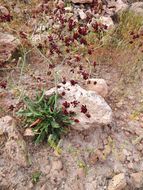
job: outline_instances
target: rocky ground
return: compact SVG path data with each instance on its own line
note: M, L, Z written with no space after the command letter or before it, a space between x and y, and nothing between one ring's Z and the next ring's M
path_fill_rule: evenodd
M83 0L63 1L25 1L16 3L13 1L9 2L2 0L0 8L0 102L0 189L5 190L77 190L143 190L143 98L143 53L142 44L143 40L142 29L142 14L143 16L142 2L102 1L95 2ZM77 81L79 86L76 92L81 91L87 95L80 96L79 100L89 103L91 118L87 119L82 113L78 115L81 123L74 126L69 132L60 142L61 153L59 154L45 143L38 145L34 145L33 134L30 130L16 114L16 113L23 105L22 99L25 94L32 98L38 90L44 89L47 91L55 86L55 78L59 83L64 79ZM87 98L90 93L96 98L91 100ZM119 16L124 10L130 11L121 17ZM68 93L66 99L75 94ZM96 82L96 84L89 82L90 80ZM92 89L92 93L88 91ZM77 88L77 86L71 88Z

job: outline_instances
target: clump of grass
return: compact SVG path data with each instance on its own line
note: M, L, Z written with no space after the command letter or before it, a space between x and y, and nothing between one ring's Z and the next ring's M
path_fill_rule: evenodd
M138 32L138 31L142 25L143 23L143 19L142 21L143 17L139 15L138 15L131 11L126 11L121 14L120 15L120 21L118 26L116 30L116 34L121 38L126 39L128 37L129 33L130 32L135 31L133 32Z
M125 45L129 45L129 42L131 39L130 33L134 33L137 34L140 28L143 24L143 16L135 14L134 12L130 11L124 11L118 15L119 19L119 22L117 26L111 32L107 34L107 38L109 38L106 40L109 46L109 42L111 46L118 47L125 47Z
M36 136L35 144L36 143L40 143L44 141L45 140L47 140L51 147L56 148L61 137L61 135L67 132L67 126L71 125L73 122L70 114L68 115L64 114L61 107L58 104L58 99L61 97L56 93L47 98L44 96L44 92L43 91L41 96L37 95L34 101L33 101L28 97L24 97L24 101L26 108L18 110L18 115L22 116L24 117L26 122L33 130Z
M37 171L33 173L32 176L32 181L34 184L38 182L40 178L41 174L41 172L39 171Z

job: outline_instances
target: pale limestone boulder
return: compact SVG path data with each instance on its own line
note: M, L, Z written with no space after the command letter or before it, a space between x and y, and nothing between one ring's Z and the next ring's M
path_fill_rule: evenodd
M28 160L26 144L16 127L16 123L13 118L9 116L5 116L5 117L0 118L0 136L5 135L9 136L8 137L6 142L5 143L5 150L4 152L6 157L8 157L15 163L21 166L27 166L28 164Z
M0 15L9 15L9 10L5 7L0 5Z
M0 44L12 44L13 46L17 45L16 46L20 44L19 40L14 36L12 34L0 32Z
M9 59L15 51L18 46L20 45L20 41L15 37L12 35L8 33L6 33L0 32L0 63L2 63L9 60Z
M112 29L114 27L114 23L111 17L109 16L102 16L99 18L99 22L107 26L108 29Z
M63 166L62 162L60 161L62 160L52 160L52 166L51 170L54 171L55 170L59 171L62 170Z
M98 94L104 98L107 96L108 92L108 87L106 81L104 79L92 78L86 81L86 89L89 90L94 91Z
M115 1L109 1L108 3L108 7L107 11L111 11L111 12L110 16L111 15L115 13L121 13L119 12L123 13L122 12L127 10L129 7L130 6L123 1L121 0L117 0Z
M27 166L28 164L28 158L27 154L26 145L25 141L22 139L20 138L16 140L15 139L11 139L7 141L5 145L5 149L7 156L17 164L21 166Z
M131 175L131 179L133 184L135 188L143 188L143 171L139 172L133 173Z
M125 190L127 186L127 183L126 178L124 173L120 173L120 174L114 176L111 180L110 182L109 180L108 190Z
M27 128L24 132L24 136L28 137L32 137L35 136L35 135L32 129L31 128Z
M134 12L136 14L143 16L143 2L135 2L134 4L133 2L129 10Z
M76 114L75 119L79 120L80 121L72 125L72 129L73 128L77 130L83 130L92 128L97 126L98 125L104 125L111 124L112 120L112 110L110 107L102 97L95 92L93 91L88 91L80 87L78 84L73 85L72 86L70 82L66 82L66 84L64 84L60 83L58 86L57 91L60 95L61 94L64 92L64 96L59 100L59 104L62 105L65 101L71 104L69 108L67 108L67 111L74 111ZM55 92L56 88L53 88L45 92L45 95L48 96L52 95ZM87 112L85 113L81 112L81 108L82 106L86 106L87 110ZM74 101L78 102L78 104L76 106L76 107L71 103Z
M0 135L8 134L8 137L12 137L14 135L15 136L16 135L15 132L15 122L10 116L7 116L0 118Z
M128 4L124 3L122 0L117 0L115 3L116 8L115 12L122 12L128 9L129 5L128 7Z
M85 20L87 17L87 16L83 10L81 9L79 9L77 10L79 15L81 19L81 20Z

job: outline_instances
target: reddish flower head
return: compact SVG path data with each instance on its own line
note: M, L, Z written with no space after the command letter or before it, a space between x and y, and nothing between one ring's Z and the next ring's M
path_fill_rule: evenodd
M60 94L63 96L65 96L66 93L64 91Z
M86 105L82 105L81 107L81 111L82 113L86 113L87 112L87 108Z
M74 122L79 123L80 121L78 119L74 119Z
M89 74L87 72L83 71L82 74L84 80L87 80L89 76Z
M86 27L79 27L78 32L80 33L78 34L85 35L86 35L88 31L88 28Z
M66 84L66 79L64 77L62 83L65 84Z
M79 103L79 102L75 100L72 102L71 103L75 108Z
M4 89L6 89L7 85L7 81L3 81L1 82L0 83L0 87Z
M65 108L69 108L70 107L70 103L66 101L63 103L63 105Z
M89 119L91 116L88 112L86 115Z
M70 80L71 84L71 85L75 86L74 85L78 83L78 82L74 80Z

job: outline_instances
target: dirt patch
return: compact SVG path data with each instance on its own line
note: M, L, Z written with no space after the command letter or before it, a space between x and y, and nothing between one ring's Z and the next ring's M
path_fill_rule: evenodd
M27 147L29 147L30 165L28 168L22 168L15 165L8 159L4 158L1 149L1 172L2 176L1 183L5 187L11 189L12 187L18 189L34 189L32 188L40 189L44 186L48 187L50 184L51 189L70 189L83 188L90 189L90 183L96 183L96 187L98 190L107 188L108 180L112 178L117 173L123 172L129 175L131 172L142 170L142 139L138 144L133 144L133 139L135 140L138 136L137 132L133 131L142 129L142 112L138 111L142 105L142 94L141 90L142 80L132 81L126 81L130 79L124 74L125 71L123 63L127 58L124 56L124 61L120 62L120 59L123 55L117 55L118 59L113 57L111 53L109 56L110 62L101 61L104 56L104 51L101 56L98 54L98 63L96 67L96 71L91 74L95 77L107 79L106 80L109 86L109 95L106 99L114 111L114 123L112 126L103 128L99 127L93 131L81 132L71 131L69 135L64 138L61 144L62 151L61 157L55 157L63 163L63 167L58 174L50 173L51 163L55 156L52 150L51 151L47 145L38 146L34 146L33 142L27 142ZM52 85L53 78L46 75L46 70L45 72L40 69L46 66L43 62L29 65L30 69L38 73L38 77L40 77L47 82L47 77L50 85L49 87L41 82L34 80L29 73L24 73L21 78L22 78L20 86L24 86L25 90L27 90L29 94L34 94L36 85L41 85L40 87L50 88ZM8 95L0 98L2 107L7 109L11 104L17 100L14 96ZM32 174L36 171L42 172L39 182L33 185L32 180ZM2 76L8 77L11 73L5 72ZM4 90L6 94L9 94L9 84L8 87ZM17 81L17 75L13 74L13 80ZM137 111L137 115L133 113ZM105 54L106 57L109 54Z

